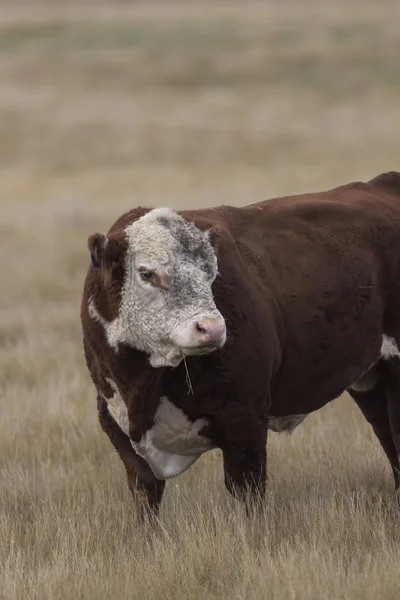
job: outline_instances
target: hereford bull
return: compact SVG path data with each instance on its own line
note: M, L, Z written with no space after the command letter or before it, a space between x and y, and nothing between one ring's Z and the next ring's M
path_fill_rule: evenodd
M226 206L178 213L168 208L137 208L120 217L106 235L94 234L88 239L92 262L85 281L81 312L85 358L96 389L100 422L125 465L130 491L144 493L146 508L157 511L167 479L186 471L207 449L222 448L226 488L240 498L263 494L266 481L266 441L268 428L278 431L291 430L311 413L348 390L378 437L392 468L397 491L399 487L400 421L400 173L385 173L366 183L352 183L328 191L268 200L241 208Z

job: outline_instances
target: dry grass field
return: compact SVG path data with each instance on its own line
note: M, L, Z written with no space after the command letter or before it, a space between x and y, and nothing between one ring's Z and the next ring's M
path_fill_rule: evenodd
M400 597L400 516L394 511L392 480L386 460L370 429L348 397L342 397L309 418L290 436L269 435L269 487L264 516L250 522L223 487L220 451L209 452L184 475L168 483L157 530L138 525L122 465L97 422L95 394L83 361L78 306L88 260L86 237L95 230L105 231L121 212L138 204L183 207L230 203L238 205L279 194L321 189L400 167L400 5L394 1L300 2L232 3L108 3L82 2L75 8L59 1L46 4L3 2L0 13L0 598L7 600L109 599L234 600L394 599Z

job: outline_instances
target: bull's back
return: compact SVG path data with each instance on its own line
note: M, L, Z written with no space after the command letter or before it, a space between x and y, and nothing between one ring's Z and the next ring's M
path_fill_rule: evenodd
M288 281L288 273L295 277L297 272L301 282L315 271L323 278L322 268L344 269L362 271L371 267L370 261L374 259L380 262L381 268L387 261L392 262L399 250L400 228L400 173L389 173L381 175L367 183L354 183L323 192L272 199L243 208L241 217L235 216L233 234L237 242L250 247L271 267L271 273L276 270L284 282Z

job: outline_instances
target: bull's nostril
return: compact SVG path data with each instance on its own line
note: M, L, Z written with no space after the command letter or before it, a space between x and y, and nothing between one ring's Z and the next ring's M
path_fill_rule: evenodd
M207 330L198 322L196 322L195 327L196 327L196 331L200 333L205 334L207 333Z

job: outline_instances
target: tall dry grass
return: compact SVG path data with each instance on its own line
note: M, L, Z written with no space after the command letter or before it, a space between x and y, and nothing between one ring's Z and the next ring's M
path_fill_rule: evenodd
M291 436L269 435L269 485L264 514L251 522L223 487L220 451L209 452L184 475L168 483L157 528L139 527L120 462L97 422L94 391L84 365L79 324L80 295L88 259L85 240L92 231L105 230L121 212L137 204L183 207L225 203L242 204L272 195L322 188L399 167L400 85L398 7L394 2L358 3L273 3L202 8L179 4L112 5L95 11L90 7L23 7L3 4L0 22L0 393L0 597L5 599L112 598L352 599L399 598L400 523L394 508L391 476L385 458L370 429L347 396L308 418Z

